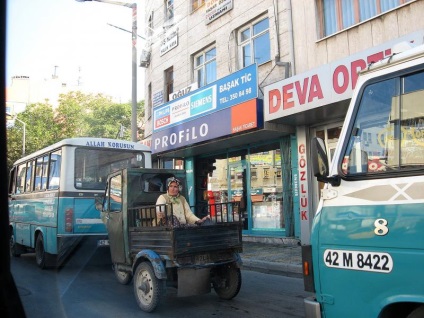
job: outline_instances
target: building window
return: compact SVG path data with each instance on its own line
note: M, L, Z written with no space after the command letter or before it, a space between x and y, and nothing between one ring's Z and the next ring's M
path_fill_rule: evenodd
M328 36L342 30L381 14L397 7L413 0L409 0L350 0L320 0L318 3L318 11L321 16L321 21L323 21L322 33L322 37Z
M173 18L174 16L174 1L172 0L165 0L165 20L169 20Z
M153 10L149 16L148 22L148 26L147 35L149 38L153 36Z
M166 70L165 71L165 101L169 101L169 96L173 91L173 67L171 67Z
M256 21L245 28L241 29L239 36L239 41L241 52L242 67L245 67L254 63L256 63L259 65L264 63L270 61L271 57L270 46L269 23L268 17L259 21Z
M191 11L193 12L197 10L199 8L205 4L205 0L191 0Z
M194 77L198 84L198 88L204 86L216 80L217 78L216 52L216 48L214 47L205 50L195 55L194 60Z

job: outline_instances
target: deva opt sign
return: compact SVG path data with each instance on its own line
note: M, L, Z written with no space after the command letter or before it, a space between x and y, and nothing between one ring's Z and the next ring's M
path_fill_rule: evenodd
M350 99L357 82L359 72L367 67L370 63L377 62L391 55L391 48L396 44L405 41L413 43L422 43L423 32L419 31L350 56L347 58L330 63L301 74L277 82L265 87L264 92L264 116L265 121L269 121L323 106L340 101Z
M359 71L365 68L369 63L378 61L391 54L390 48L376 53L369 53L369 55L346 60L336 63L331 63L315 69L265 87L264 94L265 110L265 121L267 121L305 111L339 101L351 98L352 93L357 81Z

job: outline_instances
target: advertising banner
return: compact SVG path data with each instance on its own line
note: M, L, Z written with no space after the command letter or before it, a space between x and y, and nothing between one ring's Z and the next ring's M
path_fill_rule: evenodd
M216 81L208 85L158 107L154 108L153 119L153 132L168 128L184 122L186 122L233 106L257 98L258 93L257 70L257 65L253 64L247 67Z

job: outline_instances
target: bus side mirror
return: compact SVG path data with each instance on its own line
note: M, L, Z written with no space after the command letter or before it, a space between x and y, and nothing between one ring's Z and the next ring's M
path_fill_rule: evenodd
M329 173L328 158L326 150L325 142L320 138L316 137L312 139L311 147L312 167L313 175L318 178L319 181L321 181L320 179L327 177Z
M329 183L334 186L340 186L341 178L337 175L333 176L329 176L329 172L328 157L325 142L320 138L315 137L311 141L311 147L312 169L313 174L319 182Z

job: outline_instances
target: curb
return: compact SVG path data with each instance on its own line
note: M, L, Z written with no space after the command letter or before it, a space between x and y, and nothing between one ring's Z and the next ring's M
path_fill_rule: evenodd
M303 277L302 270L302 266L300 265L288 264L284 264L275 262L271 262L254 260L244 259L242 257L242 269L247 270L256 271L269 274L281 275L284 276L301 278Z

